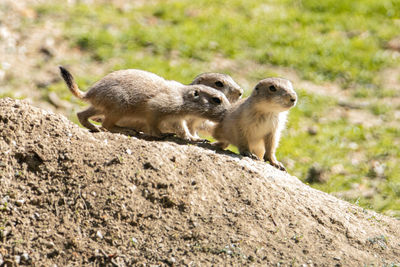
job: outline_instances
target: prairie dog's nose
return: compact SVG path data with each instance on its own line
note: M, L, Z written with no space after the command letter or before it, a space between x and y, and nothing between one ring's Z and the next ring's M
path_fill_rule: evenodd
M297 100L297 95L294 93L289 93L289 99L292 104L295 104Z

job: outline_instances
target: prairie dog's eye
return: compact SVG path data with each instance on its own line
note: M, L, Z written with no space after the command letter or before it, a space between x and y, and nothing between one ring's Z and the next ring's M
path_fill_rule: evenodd
M217 87L223 87L223 83L220 81L216 81L215 84Z
M196 89L193 93L194 98L195 97L198 97L199 95L199 91L197 90Z
M277 91L276 87L274 85L270 85L269 88L269 90L273 92Z
M213 96L212 101L217 104L221 104L221 102L222 102L220 98L216 97L214 97Z

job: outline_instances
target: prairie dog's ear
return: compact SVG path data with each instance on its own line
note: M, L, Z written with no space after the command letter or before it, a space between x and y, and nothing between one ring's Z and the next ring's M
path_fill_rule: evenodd
M204 77L198 77L198 79L197 77L193 83L194 84L200 84L204 79Z

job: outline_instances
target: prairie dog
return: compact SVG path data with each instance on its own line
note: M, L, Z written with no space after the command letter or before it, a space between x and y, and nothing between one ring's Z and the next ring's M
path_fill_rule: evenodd
M243 99L232 105L225 114L223 119L218 123L213 132L213 136L219 141L217 145L225 149L230 143L237 146L241 155L255 157L269 161L271 165L281 170L285 170L283 164L278 161L275 156L275 152L278 146L281 132L285 126L288 110L297 104L297 96L290 81L282 78L268 78L260 81L255 87L251 95L247 98Z
M198 84L202 84L216 89L224 93L228 100L232 103L236 102L243 94L243 89L233 80L231 76L225 74L219 73L202 73L195 77L191 84L192 85Z
M128 119L143 122L146 126L146 133L154 136L161 137L161 132L159 126L162 121L174 120L182 122L188 116L198 117L211 120L216 122L220 120L230 104L224 94L212 88L202 85L184 85L178 82L166 80L156 74L141 70L132 69L116 71L109 74L97 82L85 93L80 91L71 74L64 68L60 66L60 71L62 76L71 92L77 97L85 101L90 102L92 106L85 110L77 113L78 118L81 124L92 131L99 131L98 127L89 122L88 118L99 116L105 116L101 126L107 130L112 131L118 125L119 121ZM184 130L188 132L187 127L181 125Z
M195 77L190 85L206 85L224 93L228 100L232 103L236 102L243 94L243 90L229 75L218 73L202 73ZM162 132L172 132L177 134L181 138L196 141L200 140L200 139L197 133L198 130L208 133L209 129L213 127L214 123L208 120L201 119L200 117L187 117L183 122L179 121L173 121L171 120L163 122L160 127ZM136 130L145 131L145 126L140 122L129 119L125 119L118 122L118 126L133 128Z
M243 94L243 89L233 80L231 76L225 74L217 73L203 73L195 77L191 84L202 84L216 89L220 91L226 95L231 104L237 102ZM200 130L204 133L210 133L210 129L215 126L212 122L196 118L192 118L187 121L188 128L194 140L195 139L200 139L197 132Z

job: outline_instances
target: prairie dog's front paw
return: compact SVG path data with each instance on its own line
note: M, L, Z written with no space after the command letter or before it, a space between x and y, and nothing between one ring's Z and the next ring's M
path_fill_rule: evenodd
M271 165L276 168L282 171L288 172L286 170L286 169L282 163L278 161L273 161L269 160L270 165Z

